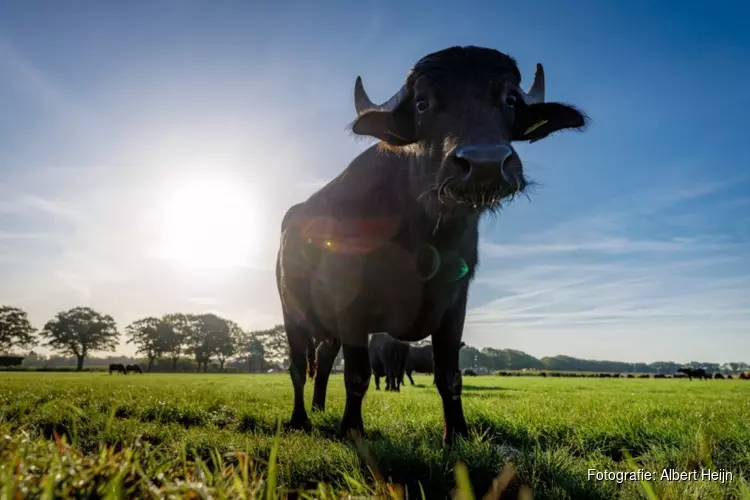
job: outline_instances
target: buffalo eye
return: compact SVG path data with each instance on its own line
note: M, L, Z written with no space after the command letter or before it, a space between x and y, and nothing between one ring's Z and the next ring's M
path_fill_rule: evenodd
M429 104L428 100L424 98L421 98L416 100L415 105L417 112L421 114L425 112L429 108Z
M505 100L505 104L510 107L514 107L516 104L518 100L518 96L514 93L510 93L506 95Z

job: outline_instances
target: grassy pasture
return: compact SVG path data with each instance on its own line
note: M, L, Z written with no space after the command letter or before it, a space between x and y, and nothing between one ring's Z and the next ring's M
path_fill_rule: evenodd
M536 498L644 498L648 487L660 498L750 498L750 383L742 381L703 381L639 379L601 379L481 376L464 378L464 407L473 435L447 452L441 445L441 401L428 376L417 376L417 387L406 386L399 395L370 389L364 403L367 454L393 492L405 491L410 498L446 498L456 486L456 462L465 463L475 496L481 498L504 467L511 466L517 471L502 499L525 484ZM338 498L343 490L354 495L372 495L377 485L354 444L334 437L344 404L343 377L335 374L330 381L327 412L311 415L315 430L310 434L282 430L277 434L277 419L287 420L291 411L292 389L288 375L153 374L121 376L98 373L56 373L0 372L0 498L13 498L13 493L50 498L94 496L227 498L260 496L277 486L279 494L304 488L303 498ZM732 481L651 481L646 488L637 481L605 482L587 479L589 470L629 471L640 468L660 474L664 468L684 472L705 468L734 472ZM306 385L306 399L309 406L313 387Z

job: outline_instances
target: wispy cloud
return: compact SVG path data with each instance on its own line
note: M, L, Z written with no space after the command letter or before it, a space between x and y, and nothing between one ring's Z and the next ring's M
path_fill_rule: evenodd
M206 306L215 306L220 302L216 298L212 297L191 297L184 300L192 304Z
M611 358L648 359L677 356L692 349L675 345L675 338L694 339L719 334L726 344L704 346L706 356L727 356L726 342L738 349L749 344L742 333L750 321L750 237L729 241L703 236L673 236L644 228L639 214L656 213L667 207L679 207L678 215L694 222L701 220L706 211L716 218L719 204L695 203L700 197L719 193L731 185L719 183L693 190L677 190L630 211L612 208L565 221L548 230L524 237L521 243L503 244L482 240L480 250L485 266L475 281L485 299L467 314L466 328L468 341L488 345L503 344L543 355L569 354L574 343L576 352L590 351L593 357L609 351ZM632 237L635 225L645 237Z
M80 217L80 213L67 203L33 194L6 194L5 199L0 199L0 214L19 214L25 212L38 212L54 216L67 218L71 219Z
M55 277L63 282L66 287L78 294L80 300L87 301L92 298L92 294L91 290L87 284L85 279L82 279L79 275L63 270L59 270L54 273Z
M566 243L509 244L499 244L482 241L483 257L496 258L507 257L570 253L577 252L593 252L607 254L625 254L663 252L681 252L717 250L727 248L727 246L708 242L700 242L693 238L674 238L670 241L642 241L630 239L624 237L614 238L604 235L601 239Z
M50 234L44 233L35 233L13 232L0 231L0 240L38 240L48 238Z

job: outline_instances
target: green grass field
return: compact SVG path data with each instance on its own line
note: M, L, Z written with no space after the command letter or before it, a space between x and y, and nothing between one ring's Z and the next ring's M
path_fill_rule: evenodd
M326 413L311 415L315 429L311 434L281 430L277 434L277 419L287 420L291 412L292 390L288 375L151 374L123 376L94 373L7 373L0 373L0 488L5 499L15 495L57 497L94 496L228 498L263 496L273 491L282 496L291 490L305 489L300 497L337 498L344 492L359 495L406 492L410 498L443 498L451 496L456 484L455 464L465 463L475 497L482 498L504 467L516 473L502 498L527 485L535 498L645 498L650 488L657 498L750 498L750 383L739 381L704 381L637 379L586 379L488 376L464 378L464 407L473 436L449 450L442 448L441 402L428 376L416 377L417 387L408 386L398 393L368 390L363 412L367 430L365 462L354 443L334 437L344 404L343 377L332 376ZM587 479L589 470L629 471L640 468L660 474L664 468L684 472L705 468L732 471L732 481L696 481L606 482ZM364 464L367 459L378 470L374 475ZM310 404L312 385L307 384L306 401Z

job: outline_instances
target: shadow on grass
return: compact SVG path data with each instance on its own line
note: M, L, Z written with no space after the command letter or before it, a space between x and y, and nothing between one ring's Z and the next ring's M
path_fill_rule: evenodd
M511 391L516 389L502 388L504 387L480 386L467 384L463 384L463 391L490 391L494 392Z
M493 487L493 482L504 468L510 466L516 469L518 473L510 482L502 494L503 499L518 498L522 486L533 486L535 498L556 498L597 499L611 498L611 493L586 483L585 475L574 461L563 452L555 453L542 452L539 448L518 450L511 456L507 448L464 439L450 447L443 447L438 433L435 440L419 441L382 436L378 438L368 435L365 440L369 461L378 468L377 473L390 482L404 486L412 497L421 497L422 490L426 498L447 498L456 487L454 468L459 461L466 464L473 490L480 498ZM371 476L363 458L361 464L363 474ZM356 447L350 440L349 446Z
M504 467L514 466L518 473L503 492L502 498L518 498L521 486L531 486L534 490L534 498L565 498L596 499L611 498L611 492L588 484L576 458L549 442L553 453L540 446L538 438L522 427L500 424L488 419L475 420L469 424L484 437L461 440L453 446L445 447L442 442L442 428L430 429L431 434L412 439L403 435L393 436L374 429L367 430L363 440L368 458L364 457L353 440L339 436L340 413L326 412L313 414L313 429L308 434L333 441L355 451L360 457L360 473L365 477L381 476L388 482L406 487L410 497L421 498L423 491L426 498L448 498L455 487L454 466L460 461L466 464L474 491L480 498L493 487L493 482ZM290 478L289 488L308 487L317 480L343 485L347 484L339 472L331 470L315 472L314 477ZM368 463L374 464L378 471L369 471Z

